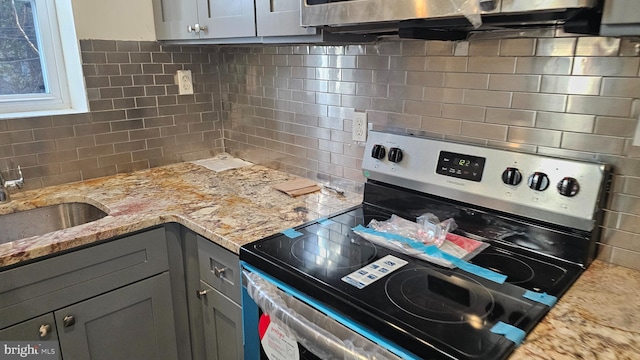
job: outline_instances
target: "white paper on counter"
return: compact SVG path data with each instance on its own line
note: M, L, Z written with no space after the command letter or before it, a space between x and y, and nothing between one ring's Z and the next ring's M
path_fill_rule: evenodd
M202 166L214 171L219 172L231 169L247 166L253 165L252 163L236 158L229 156L221 156L219 157L213 158L194 161L192 163Z

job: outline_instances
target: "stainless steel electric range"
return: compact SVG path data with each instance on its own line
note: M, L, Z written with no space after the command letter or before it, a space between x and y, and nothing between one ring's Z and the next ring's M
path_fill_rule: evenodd
M609 180L609 169L605 165L463 144L403 134L371 131L367 142L362 166L366 180L363 204L325 219L320 219L244 246L239 251L245 274L243 303L246 358L296 359L338 357L337 351L322 352L323 341L315 331L296 329L302 316L292 315L279 321L299 346L292 357L271 348L265 352L264 331L252 331L259 316L269 312L270 306L261 306L264 293L251 288L251 275L267 279L283 298L293 297L317 311L313 317L329 317L345 329L328 334L354 358L477 359L502 359L508 356L587 267L595 255L603 204ZM412 221L424 213L433 213L440 219L454 218L458 226L454 233L490 244L482 252L449 268L418 259L375 244L357 235L353 230L368 225L372 219L384 221L394 214ZM363 345L352 347L348 345L352 333L365 339Z

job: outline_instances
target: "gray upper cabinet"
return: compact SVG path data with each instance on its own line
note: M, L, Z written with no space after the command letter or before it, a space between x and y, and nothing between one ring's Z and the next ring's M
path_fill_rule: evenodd
M256 24L258 36L283 36L306 35L311 35L316 34L315 28L305 28L300 26L300 8L301 4L300 0L255 0L256 12Z
M158 40L185 40L195 42L227 43L268 42L277 42L278 38L297 39L294 37L318 35L316 28L304 28L300 26L300 0L153 0L156 34Z
M189 40L246 37L256 36L255 23L255 12L253 0L153 0L153 5L157 40Z
M180 39L191 39L198 38L200 34L193 32L188 32L188 27L195 25L198 21L197 7L195 0L186 1L174 0L153 0L154 19L155 23L156 33L158 40Z

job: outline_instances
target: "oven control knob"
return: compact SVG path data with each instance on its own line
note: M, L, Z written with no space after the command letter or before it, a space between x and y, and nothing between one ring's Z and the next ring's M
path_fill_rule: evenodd
M549 179L547 175L541 172L536 172L530 176L528 180L528 185L532 190L543 191L547 189L549 185Z
M394 147L393 147L389 149L388 158L388 160L394 163L399 163L403 158L403 152L400 148Z
M522 181L522 175L518 169L517 168L508 167L502 174L502 179L505 184L510 185L516 186L517 185Z
M384 146L382 145L377 144L373 146L371 154L372 157L379 160L384 159L386 155L386 150Z
M575 196L579 190L579 185L578 181L574 178L570 177L564 177L557 185L557 189L560 194L564 196L571 197Z

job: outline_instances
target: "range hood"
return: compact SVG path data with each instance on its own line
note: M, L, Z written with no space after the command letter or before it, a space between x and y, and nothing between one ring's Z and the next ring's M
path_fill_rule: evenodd
M329 32L387 35L398 35L403 38L412 38L450 40L464 40L470 31L534 28L553 26L564 26L565 32L598 35L601 16L602 0L302 0L301 19L302 26L311 26L320 27Z

